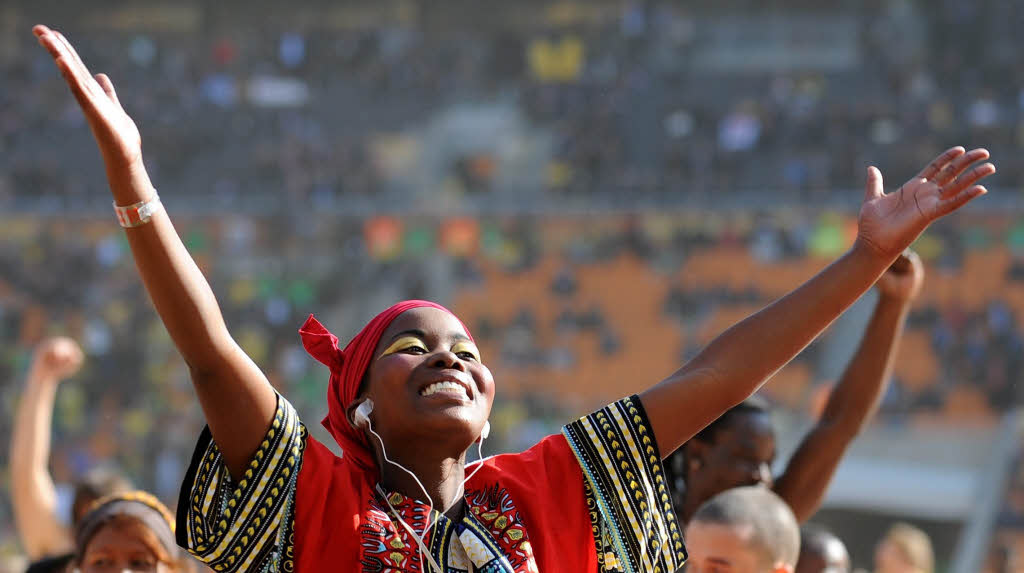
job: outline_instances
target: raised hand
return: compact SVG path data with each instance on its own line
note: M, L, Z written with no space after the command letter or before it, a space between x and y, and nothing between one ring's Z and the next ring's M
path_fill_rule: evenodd
M51 55L82 110L97 142L107 168L107 174L114 192L118 193L117 187L130 184L132 179L144 178L144 184L149 185L142 162L140 133L133 120L129 117L120 104L110 79L104 73L92 75L72 46L61 33L39 24L32 30L39 42Z
M941 154L916 176L891 193L884 193L881 174L876 167L869 167L865 196L858 220L858 239L882 257L893 260L920 235L930 223L958 209L988 191L977 182L996 171L994 164L987 163L968 169L972 164L990 157L985 149L975 149L968 152L962 147L954 147Z
M34 355L32 367L34 372L39 376L32 378L56 383L75 374L81 367L84 361L84 355L78 344L69 337L55 337L44 340L37 348Z
M924 267L919 256L912 250L908 249L903 252L883 275L879 279L876 285L881 295L898 301L909 302L916 298L922 288L924 280Z

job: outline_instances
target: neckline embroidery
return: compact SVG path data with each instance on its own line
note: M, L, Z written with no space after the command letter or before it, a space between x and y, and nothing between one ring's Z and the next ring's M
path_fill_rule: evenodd
M392 515L392 507L419 536L433 523L424 541L433 558L447 570L441 573L477 572L518 573L537 570L529 540L514 504L504 489L496 485L482 490L467 491L464 497L465 510L458 520L451 519L424 503L396 492L386 492L386 500L375 492L371 500L367 523L360 528L364 550L363 560L364 571L402 570L426 573L431 568L419 554L419 545Z

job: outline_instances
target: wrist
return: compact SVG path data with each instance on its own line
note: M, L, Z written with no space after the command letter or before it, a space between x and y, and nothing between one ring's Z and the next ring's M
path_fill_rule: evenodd
M31 386L48 387L56 387L60 381L60 377L55 373L43 367L37 366L31 366L27 377Z
M141 157L127 165L115 166L109 163L107 165L107 176L114 201L117 205L131 205L152 200L156 195L156 191L148 175Z
M890 254L886 252L870 240L858 235L849 251L851 255L866 261L872 261L886 269L897 257L900 253Z
M905 312L909 310L916 295L911 296L894 293L890 293L879 289L879 296L877 304L879 307L883 307L901 310Z

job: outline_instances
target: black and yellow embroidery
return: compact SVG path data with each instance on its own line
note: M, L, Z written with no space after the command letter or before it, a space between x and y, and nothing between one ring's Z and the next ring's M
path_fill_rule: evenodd
M598 559L602 571L620 571L628 573L672 573L686 560L686 553L678 523L674 513L660 456L646 416L638 397L634 396L621 400L564 427L563 431L583 470L587 500Z
M306 434L293 407L284 398L278 397L278 406L270 428L238 483L233 483L208 428L203 430L184 483L177 518L177 542L217 572L253 571L264 572L294 571L293 531L294 527L294 496Z

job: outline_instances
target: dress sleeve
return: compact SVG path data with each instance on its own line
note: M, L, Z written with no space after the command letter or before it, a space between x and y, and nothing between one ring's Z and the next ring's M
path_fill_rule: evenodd
M645 572L649 571L674 572L686 561L686 552L677 518L674 513L660 454L647 417L639 398L634 395L614 403L565 426L563 432L582 469L595 540L602 571Z
M293 559L292 536L294 517L293 509L298 476L307 433L292 405L279 394L275 415L267 433L241 479L236 483L231 479L220 452L207 426L202 432L183 483L178 505L176 529L177 543L217 572L275 572L288 570L287 564Z

